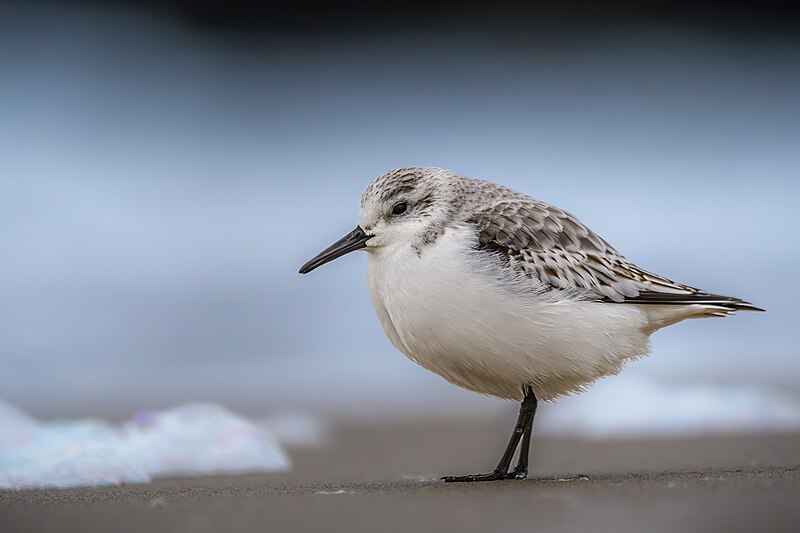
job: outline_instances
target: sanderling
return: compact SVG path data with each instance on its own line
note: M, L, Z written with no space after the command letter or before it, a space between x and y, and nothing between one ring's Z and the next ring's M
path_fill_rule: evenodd
M368 281L372 301L383 328L394 346L415 362L452 383L478 393L521 402L518 419L501 460L492 473L444 477L444 481L475 481L526 478L529 446L537 400L547 401L583 390L598 378L619 372L625 363L648 353L650 335L657 330L688 318L724 316L738 310L762 310L740 299L708 293L652 273L633 264L571 214L503 186L480 180L467 178L439 168L408 168L393 170L370 183L361 197L359 226L301 267L301 275L354 250L369 252ZM520 455L515 470L508 472L518 446Z

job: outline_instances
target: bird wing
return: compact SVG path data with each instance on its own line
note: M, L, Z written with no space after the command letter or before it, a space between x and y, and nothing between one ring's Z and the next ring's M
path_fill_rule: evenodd
M476 226L478 233L478 249L500 256L520 272L548 288L564 290L580 290L595 294L598 300L621 303L664 304L703 303L721 305L725 307L755 309L752 305L739 299L706 293L696 288L678 283L638 267L629 261L604 240L570 214L549 204L525 197L500 201L476 214L469 222Z

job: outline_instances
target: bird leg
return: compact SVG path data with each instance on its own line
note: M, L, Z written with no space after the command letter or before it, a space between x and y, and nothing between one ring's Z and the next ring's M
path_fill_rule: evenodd
M533 422L537 406L537 400L532 388L527 385L523 387L524 398L521 403L517 422L505 451L500 461L492 473L457 476L446 476L442 478L445 482L461 482L488 481L510 479L524 479L527 474L529 449ZM509 472L511 461L521 440L520 452L517 466L513 471Z
M528 424L523 435L521 442L517 465L513 472L513 479L526 479L528 468L530 443L532 435L532 427L537 405L537 401L531 390L531 395L533 398L532 412L528 420Z

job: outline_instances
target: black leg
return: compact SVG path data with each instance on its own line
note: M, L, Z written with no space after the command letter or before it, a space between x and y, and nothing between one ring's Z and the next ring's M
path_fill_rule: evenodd
M532 435L532 428L538 402L532 389L528 385L525 388L525 399L531 398L532 408L532 412L528 421L528 425L521 440L518 462L513 474L515 479L525 479L527 475L529 460L529 455L530 443Z
M441 478L446 482L460 482L487 481L507 479L523 479L527 476L528 457L533 420L536 412L537 400L531 387L524 386L524 398L521 403L517 422L502 458L493 472L485 474L458 476L448 476ZM521 440L522 444L518 464L513 472L508 472L513 456Z

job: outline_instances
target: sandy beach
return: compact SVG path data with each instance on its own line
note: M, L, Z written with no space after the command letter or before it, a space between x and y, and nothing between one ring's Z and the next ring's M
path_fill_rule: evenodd
M535 439L532 471L527 481L445 485L437 479L442 475L488 471L504 444L506 427L500 420L336 426L327 444L322 448L291 451L295 467L289 474L167 479L148 485L105 488L0 492L0 531L392 531L678 531L790 531L800 519L800 435L699 438L695 439L600 442L570 439Z

